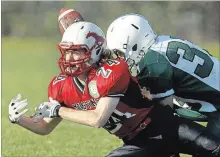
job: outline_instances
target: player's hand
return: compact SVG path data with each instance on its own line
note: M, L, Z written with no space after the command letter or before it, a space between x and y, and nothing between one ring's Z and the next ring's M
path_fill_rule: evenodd
M151 94L150 91L151 90L149 90L145 87L144 86L141 90L141 92L143 96L143 98L147 98L148 100L152 100L153 99Z
M24 109L27 106L28 102L27 102L27 99L21 101L21 98L22 98L21 94L18 94L15 98L12 99L11 102L9 103L9 119L12 123L17 123L19 120L21 115L25 114L28 111L28 109ZM20 110L24 109L23 111Z
M46 117L50 118L59 117L59 114L58 113L61 106L62 105L58 104L60 103L54 100L52 102L50 99L50 102L46 102L42 103L38 106L37 106L35 110L36 110L36 111L35 115L38 116L42 117Z

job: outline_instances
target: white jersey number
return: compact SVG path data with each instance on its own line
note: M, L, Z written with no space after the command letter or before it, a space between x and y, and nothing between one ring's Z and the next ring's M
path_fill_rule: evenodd
M168 47L166 53L166 55L170 62L174 64L178 64L176 63L181 59L187 60L197 65L193 73L201 78L205 78L209 76L213 68L214 64L213 60L209 57L211 56L207 54L206 53L199 50L199 49L188 47L190 46L186 44L181 42L173 41L168 43Z

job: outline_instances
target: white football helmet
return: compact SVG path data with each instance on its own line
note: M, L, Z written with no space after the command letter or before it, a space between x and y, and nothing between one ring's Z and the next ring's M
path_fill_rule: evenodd
M137 65L140 60L145 54L147 50L156 40L157 35L153 30L147 19L143 16L136 14L128 14L121 16L112 22L109 27L107 31L106 40L107 42L107 46L110 50L117 51L124 54L124 56L130 66L132 66Z
M58 49L60 50L61 54L61 56L58 62L60 68L62 72L67 74L71 76L75 76L80 74L90 69L91 69L92 65L100 60L100 56L103 48L105 45L105 36L102 30L96 25L92 23L88 22L78 22L73 24L67 28L63 35L62 40L58 45ZM84 53L85 57L82 59L76 60L66 61L65 56L65 52L69 50L79 51L81 53ZM75 69L73 70L66 70L68 69Z

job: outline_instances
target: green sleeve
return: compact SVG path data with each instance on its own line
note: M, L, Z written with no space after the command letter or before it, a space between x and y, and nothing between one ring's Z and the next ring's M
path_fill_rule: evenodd
M172 76L173 74L173 69L171 65L164 56L157 52L149 49L145 56L141 61L139 64L139 68L140 72L137 76L138 81L141 87L145 87L150 89L151 93L151 94L156 95L157 98L164 97L170 95L174 93L172 88L173 84Z

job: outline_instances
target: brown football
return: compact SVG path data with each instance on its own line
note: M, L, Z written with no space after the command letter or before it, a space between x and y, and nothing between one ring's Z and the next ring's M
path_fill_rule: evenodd
M59 13L58 19L58 23L61 34L63 35L63 34L68 27L72 24L79 21L84 21L84 20L80 13L76 11L73 9L66 8L62 8Z

